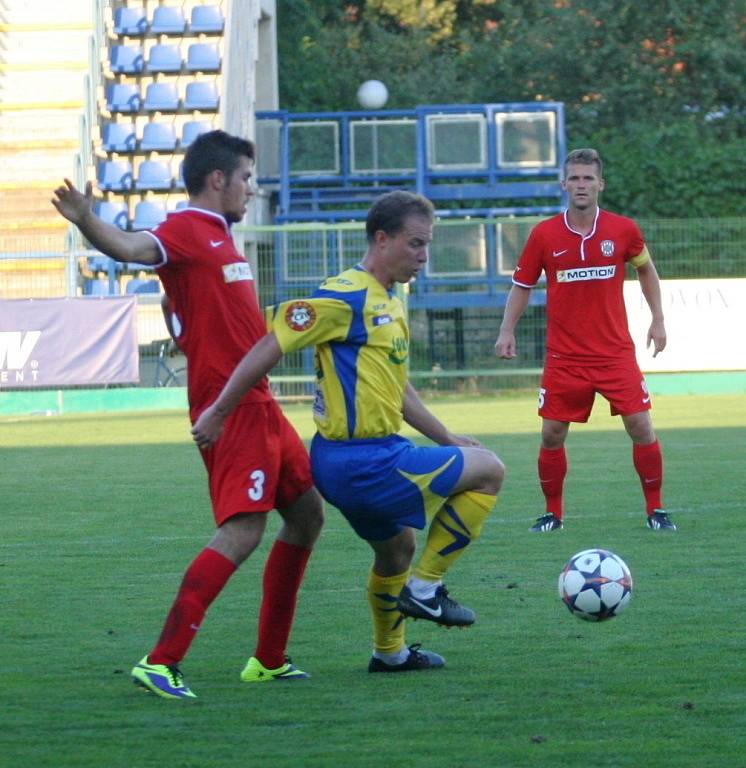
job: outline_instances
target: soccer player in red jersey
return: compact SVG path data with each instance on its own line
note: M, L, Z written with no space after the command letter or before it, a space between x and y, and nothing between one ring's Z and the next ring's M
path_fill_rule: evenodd
M633 463L639 477L645 499L648 527L656 531L677 529L661 505L662 453L650 418L651 398L635 357L634 345L629 332L623 294L625 264L633 265L653 318L646 337L655 357L667 345L658 275L639 228L633 220L598 208L598 198L604 187L601 158L595 149L581 149L571 152L565 160L563 188L568 194L568 210L538 224L532 231L516 266L496 346L497 356L506 359L516 358L515 326L528 304L530 292L544 272L547 292L547 335L545 364L539 392L539 414L542 418L541 443L538 460L538 475L546 503L546 513L529 529L536 533L563 528L563 486L568 467L564 446L571 422L587 422L597 391L609 401L612 415L620 415L632 442Z
M241 673L242 681L300 680L309 677L285 656L299 589L310 553L323 523L322 501L312 482L309 459L305 447L271 395L265 378L248 392L226 425L224 441L200 453L206 466L217 531L187 569L156 645L131 671L135 683L160 696L173 699L195 698L177 666L186 654L206 612L239 565L254 551L262 539L269 511L276 508L284 521L265 564L256 650ZM154 265L164 286L171 315L169 329L188 361L188 398L192 423L218 394L241 358L267 331L257 300L250 266L233 244L230 227L243 219L252 192L251 179L256 151L252 143L219 130L200 135L189 147L182 165L190 206L171 214L151 232L125 232L98 219L92 212L92 188L89 182L84 195L68 180L55 191L54 207L78 228L93 246L117 261Z

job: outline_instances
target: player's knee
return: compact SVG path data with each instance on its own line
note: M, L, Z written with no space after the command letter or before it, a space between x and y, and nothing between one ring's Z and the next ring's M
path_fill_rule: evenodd
M486 488L486 492L492 495L497 495L501 488L505 474L505 465L495 453L487 452L485 472L486 470L486 475L485 484Z

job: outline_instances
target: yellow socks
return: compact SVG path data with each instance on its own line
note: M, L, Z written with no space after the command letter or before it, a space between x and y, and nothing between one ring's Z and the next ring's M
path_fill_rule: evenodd
M436 514L430 524L425 547L414 570L415 577L430 582L440 582L446 572L462 554L467 546L479 536L485 520L495 504L497 497L472 491L466 491L449 498Z
M381 654L394 654L400 651L404 645L405 629L404 618L397 608L397 601L399 594L409 575L408 571L398 575L385 577L376 574L371 570L369 576L367 593L373 621L374 635L374 649Z

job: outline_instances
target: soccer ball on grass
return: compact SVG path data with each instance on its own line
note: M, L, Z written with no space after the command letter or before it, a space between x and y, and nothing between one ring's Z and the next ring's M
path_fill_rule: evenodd
M615 616L625 609L631 598L633 582L629 569L623 560L613 553L602 549L587 549L572 556L560 573L558 587L560 597L572 614L582 619L590 621L603 621Z

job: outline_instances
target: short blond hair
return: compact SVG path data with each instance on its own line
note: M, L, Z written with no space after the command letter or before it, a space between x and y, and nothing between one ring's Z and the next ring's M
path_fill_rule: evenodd
M571 164L576 164L589 165L594 164L597 166L599 178L603 177L603 164L599 153L594 148L583 148L572 150L567 156L565 160L563 169L565 176L567 172L567 167Z

